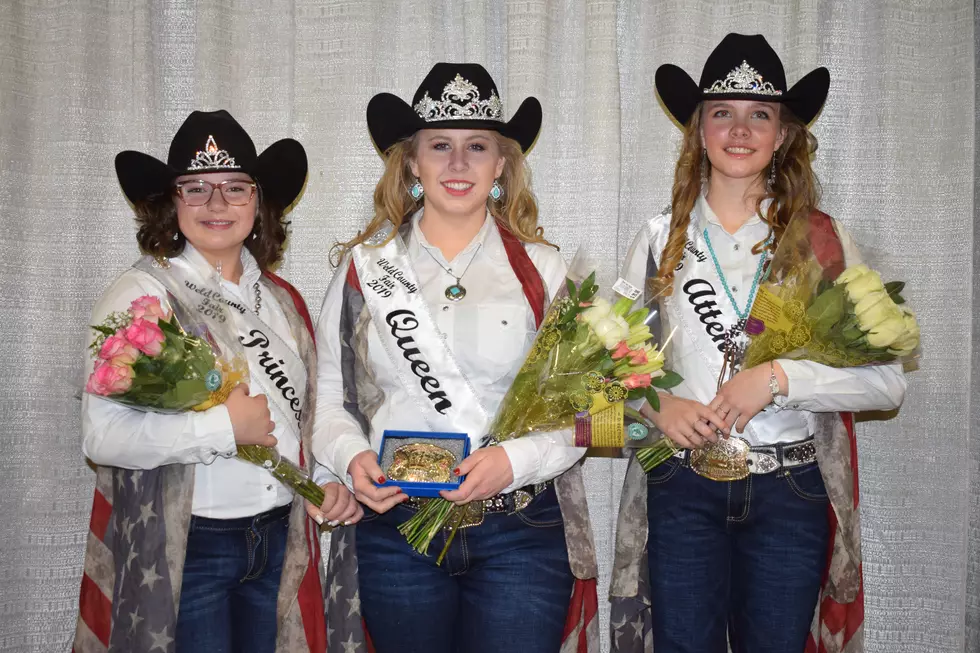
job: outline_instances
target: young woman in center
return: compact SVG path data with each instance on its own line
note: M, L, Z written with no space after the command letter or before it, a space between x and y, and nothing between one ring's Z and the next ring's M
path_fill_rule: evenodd
M368 127L386 165L374 195L374 217L357 237L338 246L340 267L326 295L318 326L319 390L314 441L315 457L345 481L367 510L355 532L361 609L377 653L526 652L559 651L577 578L594 580L596 573L579 463L584 450L566 446L567 434L538 433L494 446L482 446L489 420L520 366L551 296L561 287L566 269L562 256L542 235L524 156L537 138L541 122L541 104L529 97L507 123L495 83L482 65L439 63L425 77L410 106L390 93L373 97L367 108ZM477 511L479 523L458 530L441 565L435 563L446 534L436 536L427 556L415 552L398 529L422 504L394 487L377 487L386 477L377 457L384 430L463 432L471 439L471 452L454 473L466 478L457 490L441 492L444 498ZM338 565L349 561L347 540L330 563ZM574 651L579 638L577 629L569 644Z
M803 653L819 599L840 603L839 618L860 602L860 545L854 489L855 457L847 412L896 409L904 399L905 381L900 365L837 369L806 361L780 360L737 372L719 386L726 350L738 341L757 289L786 225L794 216L824 224L838 242L848 265L859 262L859 253L842 226L818 211L819 187L810 164L817 144L808 127L825 102L829 86L829 71L819 67L788 89L782 64L763 36L728 35L706 60L699 85L675 65L660 66L655 83L666 108L684 129L669 209L649 221L635 238L624 262L623 277L661 300L662 334L672 333L666 360L685 380L670 392L660 392L661 410L644 412L683 451L643 477L634 460L627 477L619 534L620 548L613 594L625 595L622 570L640 573L645 520L653 642L656 653L726 653L729 642L734 653ZM715 481L707 458L691 454L721 441L748 453L744 477ZM643 633L629 626L615 639L617 651L643 651ZM850 638L861 621L858 615L841 637ZM834 559L828 570L827 551L832 537ZM726 449L714 448L712 456L725 456Z

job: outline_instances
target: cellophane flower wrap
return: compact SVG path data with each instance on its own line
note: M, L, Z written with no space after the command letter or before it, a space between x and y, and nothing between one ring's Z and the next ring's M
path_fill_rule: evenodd
M647 324L652 312L645 307L634 307L636 293L625 291L634 298L612 291L600 295L595 279L595 267L581 251L574 257L565 284L548 308L532 346L496 412L489 428L489 441L498 443L535 433L566 430L571 433L567 446L623 448L635 439L644 443L635 453L647 470L670 458L677 449L637 411L626 406L628 400L647 399L656 410L660 407L656 390L670 388L682 381L677 374L664 370L664 357ZM455 531L464 510L442 499L432 499L399 528L418 552L426 553L433 537L445 526ZM442 553L448 549L451 534Z
M171 293L166 292L166 309L160 297L145 295L134 300L126 311L110 313L102 324L91 326L96 335L89 348L95 361L94 368L86 383L85 392L141 411L172 414L187 411L203 411L225 402L236 385L248 381L248 365L241 345L230 329L213 322L207 322L183 306ZM316 505L322 505L323 492L300 467L281 456L275 448L256 445L238 445L237 456L268 470L273 476Z
M879 273L862 264L846 266L840 239L833 221L823 213L815 212L808 217L791 220L776 249L767 279L760 287L745 327L749 340L744 354L743 367L748 368L777 359L808 360L834 367L848 367L906 361L913 357L919 345L919 327L914 314L906 305L901 293L905 285L902 281L883 282Z

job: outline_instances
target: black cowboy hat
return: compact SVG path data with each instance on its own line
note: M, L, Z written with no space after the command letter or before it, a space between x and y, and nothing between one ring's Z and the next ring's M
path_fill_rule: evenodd
M808 124L817 116L827 97L830 80L827 68L820 67L807 74L791 88L787 90L784 68L778 56L762 35L745 35L729 33L707 58L698 84L678 66L666 64L660 66L655 73L655 86L665 106L680 124L685 125L699 103L706 100L757 100L780 103L788 107L799 119Z
M176 133L171 143L166 163L146 154L135 151L122 151L114 158L118 180L127 198L134 203L159 193L169 193L176 177L189 174L238 171L248 174L261 186L264 196L287 208L298 196L305 182L308 164L305 151L300 143L292 139L280 139L258 155L252 140L242 126L225 109L211 112L194 111L187 118Z
M525 153L531 148L540 130L542 115L541 105L535 97L526 98L508 123L503 121L503 108L496 85L487 71L479 64L436 63L415 92L411 106L396 96L389 93L376 94L367 105L367 119L369 131L379 151L385 153L392 145L424 128L473 129L494 130L518 142Z

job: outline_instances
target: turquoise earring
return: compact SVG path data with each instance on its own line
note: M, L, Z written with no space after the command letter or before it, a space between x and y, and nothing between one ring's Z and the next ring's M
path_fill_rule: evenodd
M489 197L495 201L499 201L503 194L503 188L499 184L497 180L495 180L489 192Z
M410 187L409 191L413 199L417 201L422 197L424 193L424 189L420 181L417 179L415 183Z

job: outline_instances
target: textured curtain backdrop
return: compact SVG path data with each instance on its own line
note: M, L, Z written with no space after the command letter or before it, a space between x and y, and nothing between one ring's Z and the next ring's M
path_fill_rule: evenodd
M911 280L909 294L923 325L923 356L900 417L860 424L868 650L889 653L980 651L980 527L978 429L980 386L970 373L978 368L980 330L972 317L980 297L971 284L980 267L974 228L975 25L972 4L962 0L711 1L597 0L178 1L77 0L71 3L5 0L0 5L0 405L0 536L0 651L66 651L74 625L80 571L94 476L80 455L77 391L90 305L136 255L133 221L112 172L112 156L127 147L164 157L169 137L192 108L227 108L248 128L260 149L288 134L308 147L311 171L304 197L292 215L293 232L282 273L303 291L315 315L332 272L327 263L328 246L364 225L381 165L365 129L364 110L373 93L389 90L407 99L432 63L442 60L482 61L499 82L508 115L531 93L545 106L544 130L530 158L546 231L569 258L579 244L605 262L603 281L609 283L630 239L645 219L667 203L679 136L653 95L653 73L660 62L677 62L696 76L709 50L727 31L764 32L784 58L791 82L821 63L832 69L831 97L815 129L821 143L817 166L824 184L824 208L845 223L881 270ZM605 594L623 462L598 458L585 467ZM609 612L600 597L604 633Z

